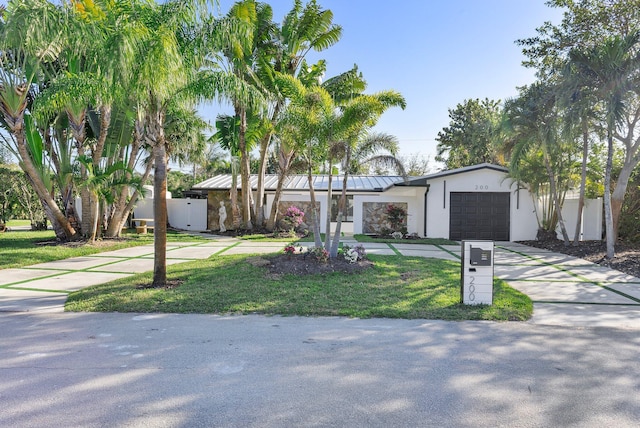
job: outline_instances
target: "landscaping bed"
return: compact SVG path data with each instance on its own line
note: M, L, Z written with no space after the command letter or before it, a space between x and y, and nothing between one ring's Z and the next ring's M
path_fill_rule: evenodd
M566 246L562 240L552 239L551 240L523 241L521 243L526 245L572 256L579 258L626 273L633 276L640 278L640 244L626 243L618 243L615 248L615 258L610 261L606 259L606 243L603 241L580 241L577 247L572 245Z

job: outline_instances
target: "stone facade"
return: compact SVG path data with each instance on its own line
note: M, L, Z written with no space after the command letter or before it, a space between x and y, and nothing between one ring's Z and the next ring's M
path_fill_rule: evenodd
M219 230L219 209L220 207L219 202L224 201L227 214L227 218L225 222L225 227L229 230L233 230L233 219L229 194L229 191L225 190L219 190L215 191L209 191L207 195L207 230ZM241 214L242 210L241 197L241 192L238 190L238 208Z
M290 206L294 206L304 212L303 223L304 224L311 228L311 201L280 201L278 205L278 219L282 219L286 211ZM316 201L316 209L319 214L320 211L320 202Z
M386 202L385 203L375 202L363 202L363 225L362 229L364 234L380 234L385 229L389 229L390 225L388 221L388 217L386 211L388 205L392 205L408 210L408 204L399 202L390 203ZM404 226L406 227L406 220L405 218Z

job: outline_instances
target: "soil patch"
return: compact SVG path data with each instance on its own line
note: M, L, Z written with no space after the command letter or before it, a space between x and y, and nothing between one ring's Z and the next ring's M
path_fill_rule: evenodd
M374 263L368 260L361 260L355 263L350 263L343 258L339 257L323 262L307 254L296 254L290 255L284 254L268 257L269 263L268 267L270 274L275 275L293 274L294 275L304 275L325 274L335 272L339 272L349 274L356 274L372 267Z
M566 247L563 240L552 239L554 240L526 241L521 241L522 244L528 245L533 247L545 249L555 252L570 255L576 257L629 274L630 275L640 278L640 244L617 243L615 249L615 258L609 262L606 258L606 243L602 241L586 241L580 242L578 246L570 245Z
M54 240L47 240L35 242L35 245L40 246L54 246L72 248L87 246L98 248L107 248L116 245L117 243L126 241L126 238L108 238L104 239L100 239L93 242L90 242L86 240L66 241Z

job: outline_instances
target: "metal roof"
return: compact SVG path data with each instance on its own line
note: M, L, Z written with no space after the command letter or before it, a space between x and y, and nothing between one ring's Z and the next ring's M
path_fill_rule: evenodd
M347 177L347 191L378 192L382 192L395 185L404 182L401 176L351 175ZM232 180L232 176L228 174L215 176L192 186L192 190L227 190L231 188ZM290 175L286 180L282 190L309 190L308 179L306 175ZM322 191L328 189L329 175L313 175L313 184L314 190ZM265 190L275 190L278 182L278 176L274 174L265 175ZM334 176L332 180L332 189L337 190L342 190L343 176ZM252 175L250 181L252 189L257 189L257 175ZM241 187L240 177L237 178L237 188Z
M482 169L487 169L494 170L499 172L508 173L509 169L505 167L488 163L483 163L481 164L473 165L460 168L442 171L420 177L414 177L409 179L407 183L398 183L398 185L409 185L407 186L425 185L432 179L444 177L451 175L461 174Z

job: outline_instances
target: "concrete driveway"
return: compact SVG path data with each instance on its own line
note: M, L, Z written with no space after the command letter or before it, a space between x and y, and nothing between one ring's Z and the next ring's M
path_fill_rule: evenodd
M503 279L515 288L531 297L534 302L534 315L530 322L535 324L589 327L612 327L640 329L640 279L572 257L514 243L496 243L494 264L496 277ZM68 293L90 286L153 269L153 245L145 245L87 256L39 264L24 268L0 270L0 312L62 312ZM282 251L283 243L243 241L231 238L219 237L213 240L168 243L167 263L172 264L233 254L258 254ZM369 254L413 256L460 260L460 247L400 243L396 244L362 243ZM351 246L357 243L347 237L343 241Z

